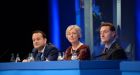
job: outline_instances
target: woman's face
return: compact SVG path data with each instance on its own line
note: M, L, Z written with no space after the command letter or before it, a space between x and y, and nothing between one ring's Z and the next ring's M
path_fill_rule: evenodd
M72 43L79 41L80 36L76 30L74 29L70 29L72 30L69 30L66 36L69 42Z

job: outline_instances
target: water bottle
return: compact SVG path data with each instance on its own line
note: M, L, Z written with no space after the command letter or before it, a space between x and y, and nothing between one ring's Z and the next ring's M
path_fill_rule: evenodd
M28 60L28 62L30 62L34 61L34 58L32 53L29 53Z
M11 54L11 59L10 60L11 62L15 62L15 60L14 53Z
M20 58L18 52L16 58L15 62L20 62Z
M66 52L62 52L62 57L64 60L65 53Z
M58 55L58 60L63 60L63 58L61 54L61 52L59 52Z
M77 60L77 53L75 51L72 55L71 60Z

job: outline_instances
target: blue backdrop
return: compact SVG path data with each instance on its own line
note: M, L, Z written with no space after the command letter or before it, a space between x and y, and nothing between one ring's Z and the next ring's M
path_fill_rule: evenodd
M83 31L84 34L84 20L81 18L84 18L82 11L83 12L82 7L81 9L77 9L82 5L79 3L78 4L78 0L49 0L50 4L49 6L51 11L48 13L51 14L50 19L50 24L51 28L50 32L51 36L50 38L51 42L55 44L59 49L61 51L65 51L68 46L70 45L68 41L65 36L65 31L68 25L75 24L79 24ZM131 47L136 49L132 49L132 54L134 54L132 58L135 57L136 60L140 60L140 33L139 35L140 31L140 2L139 0L131 1L126 0L122 0L122 25L122 29L119 34L121 39L120 40L125 42L122 42L123 47L125 48L129 46L130 43L131 45ZM95 14L101 12L102 12L102 15L98 14L93 16L96 22L94 22L94 36L95 34L94 40L97 40L93 42L97 47L99 43L100 45L99 35L96 31L100 22L103 21L107 21L112 22L113 17L113 14L109 14L112 13L114 13L109 11L113 11L112 10L112 4L109 2L113 2L110 0L106 1L107 4L108 2L107 6L105 6L104 2L101 2L105 0L97 0L99 2L95 2L96 0L93 0L93 1L96 6L97 7L93 8L93 14ZM99 21L95 19L99 16ZM84 41L84 36L82 39L83 43ZM97 49L99 48L95 47L93 48L97 48Z

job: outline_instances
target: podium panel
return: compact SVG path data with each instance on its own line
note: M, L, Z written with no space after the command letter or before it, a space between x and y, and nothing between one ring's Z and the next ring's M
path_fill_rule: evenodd
M14 62L10 63L0 63L0 75L16 75L14 74L23 75L45 75L43 74L50 75L121 75L120 71L119 70L119 63L121 62L117 61L91 61L93 60L89 61L81 61L75 60L73 61L54 61L44 62L46 61L42 62L29 62L25 63L21 62L15 63Z
M140 61L123 61L125 62L121 62L120 65L120 69L122 73L122 75L140 75Z

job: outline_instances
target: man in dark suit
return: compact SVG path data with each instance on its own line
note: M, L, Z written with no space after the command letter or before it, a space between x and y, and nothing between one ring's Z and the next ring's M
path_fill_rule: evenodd
M53 61L57 60L58 54L58 50L55 46L50 43L47 43L47 39L45 33L39 30L37 30L33 32L32 37L33 45L34 47L32 51L33 52L32 56L33 54L34 61ZM28 60L24 59L26 60L23 60L23 62L30 62L30 60L26 59Z
M117 35L116 32L115 28L112 24L112 23L105 22L101 24L100 29L100 37L101 41L104 45L105 47L103 51L102 52L101 59L106 60L123 60L127 59L127 58L126 54L124 50L116 40Z

